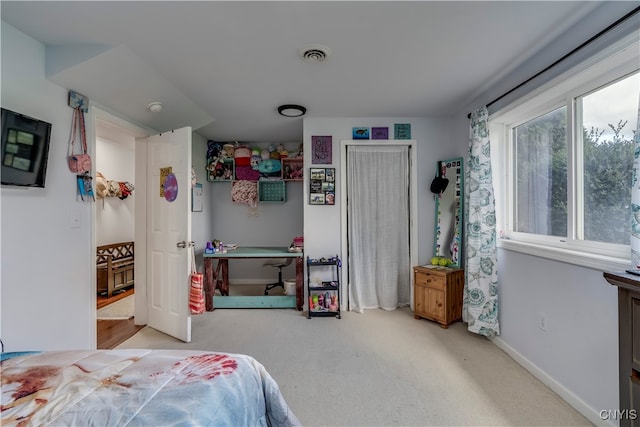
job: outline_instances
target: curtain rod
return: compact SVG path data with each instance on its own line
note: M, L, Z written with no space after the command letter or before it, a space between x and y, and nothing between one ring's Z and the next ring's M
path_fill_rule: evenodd
M551 69L575 53L603 35L615 27L640 11L640 7L637 7L625 15L578 46L545 68L526 80L496 98L485 105L488 107L497 102L537 77ZM468 113L467 117L471 118L471 113Z

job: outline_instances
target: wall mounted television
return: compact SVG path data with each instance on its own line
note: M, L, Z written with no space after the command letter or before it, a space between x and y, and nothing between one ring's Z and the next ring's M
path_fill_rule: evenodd
M2 125L1 144L2 163L1 168L1 185L7 185L37 187L45 187L45 181L52 124L1 107L1 121Z

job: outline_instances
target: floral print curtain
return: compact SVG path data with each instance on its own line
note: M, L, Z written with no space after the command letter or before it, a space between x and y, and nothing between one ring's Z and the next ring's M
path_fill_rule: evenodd
M496 230L495 204L492 178L487 108L483 107L471 114L470 144L465 177L465 216L466 220L465 233L465 282L463 304L463 321L467 323L469 331L486 336L499 336Z

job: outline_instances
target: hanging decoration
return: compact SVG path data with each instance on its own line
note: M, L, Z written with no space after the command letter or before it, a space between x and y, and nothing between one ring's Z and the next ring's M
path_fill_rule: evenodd
M175 201L178 195L178 184L177 177L172 173L167 175L163 185L164 189L164 196L167 201L171 202Z
M88 111L88 99L74 91L69 91L68 105L73 108L72 127L69 142L67 161L70 171L76 175L77 191L82 200L89 199L95 201L92 178L90 174L92 169L92 161L88 151L86 139L86 131L84 113ZM76 139L78 143L79 152L76 152Z

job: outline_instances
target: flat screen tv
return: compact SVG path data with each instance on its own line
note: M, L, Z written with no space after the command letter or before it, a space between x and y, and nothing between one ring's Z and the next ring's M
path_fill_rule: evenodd
M1 185L8 185L38 187L45 187L45 182L51 131L51 124L1 107L1 152L2 156L1 175Z

